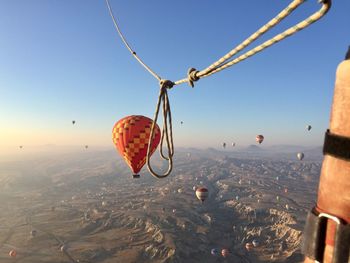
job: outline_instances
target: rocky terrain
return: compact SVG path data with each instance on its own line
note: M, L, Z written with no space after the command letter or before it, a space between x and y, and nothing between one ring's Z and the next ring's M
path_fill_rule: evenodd
M321 164L320 156L311 152L303 161L298 161L293 153L282 154L262 151L231 151L181 149L176 152L174 172L167 178L162 180L154 179L144 168L140 179L133 179L127 166L111 151L86 152L54 155L28 156L0 162L0 262L105 262L301 262L300 246L306 213L315 201L318 178ZM203 203L196 198L193 187L205 186L209 191L209 198ZM220 255L223 248L229 249L230 255L225 258ZM8 254L10 250L16 250L17 258L11 258ZM163 164L156 158L154 162L161 170ZM257 246L247 249L245 244L254 242ZM213 247L220 252L216 255L210 254Z

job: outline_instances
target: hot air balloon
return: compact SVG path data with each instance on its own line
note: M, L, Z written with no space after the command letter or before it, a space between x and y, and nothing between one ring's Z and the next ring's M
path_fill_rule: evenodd
M37 235L37 231L36 230L32 230L30 233L31 236L34 237Z
M225 150L226 147L226 143L224 141L222 145Z
M183 121L180 122L182 126L183 122Z
M87 145L85 145L85 149L88 149L89 146Z
M153 121L145 116L135 115L131 115L133 116L128 116L120 120L114 125L112 135L113 141L119 153L124 159L131 169L133 173L133 178L138 178L140 174L138 174L146 162L148 144L151 132ZM156 149L160 141L161 133L158 125L155 123L154 135L151 141L150 154L152 155Z
M203 202L206 200L209 194L208 189L204 187L201 187L196 190L196 194L197 198Z
M67 249L67 245L62 245L60 248L61 253L62 252L65 252Z
M300 161L303 160L304 156L304 153L300 152L301 153L297 153L297 157Z
M9 252L9 256L14 258L18 255L17 254L16 250L12 250Z
M252 247L254 247L252 243L246 243L245 246L246 250L249 251L252 249L254 248Z
M234 142L232 142L232 147L235 147L236 143Z
M255 238L252 242L253 246L255 247L259 246L259 243Z
M24 147L21 145L18 147L21 149Z
M256 143L257 141L260 145L263 141L264 139L264 136L262 135L257 135L256 138Z
M309 132L312 128L312 126L311 125L307 125L306 128Z
M229 249L225 248L226 249L222 249L221 254L224 258L228 257L230 254L230 253Z
M75 120L72 120L72 124L74 125L75 124Z
M219 255L219 250L215 248L214 248L212 249L211 250L211 255L215 256Z

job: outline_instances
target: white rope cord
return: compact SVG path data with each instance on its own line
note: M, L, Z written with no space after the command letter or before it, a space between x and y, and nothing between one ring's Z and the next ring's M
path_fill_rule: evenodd
M152 69L141 60L136 53L131 47L126 40L117 23L113 13L112 9L110 5L109 0L106 0L106 3L111 17L113 21L115 27L117 31L123 42L127 48L137 61L160 82L161 81L161 77L155 73Z

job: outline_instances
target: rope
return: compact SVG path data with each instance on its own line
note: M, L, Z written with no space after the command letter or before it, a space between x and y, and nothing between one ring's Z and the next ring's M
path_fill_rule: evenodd
M306 1L304 0L295 0L286 8L275 17L253 34L245 40L239 45L221 58L205 69L196 73L196 76L198 79L209 76L220 71L240 62L252 56L290 36L314 23L324 16L327 13L331 6L331 0L326 0L322 1L322 8L301 22L270 39L266 41L260 45L248 51L242 55L235 59L227 61L240 51L245 48L261 36L279 23L284 19L300 5ZM191 80L189 77L182 79L175 82L175 85L177 85L188 82L192 87Z
M148 65L144 63L141 59L131 47L126 40L120 29L116 20L109 2L109 0L106 0L107 8L108 6L109 13L111 17L115 27L120 37L127 48L136 60L150 73L159 81L161 81L161 77L154 72Z
M168 80L160 80L160 91L154 117L154 120L152 124L150 136L148 144L146 161L149 172L156 178L164 178L168 176L171 172L173 168L173 162L172 158L174 153L174 149L172 129L172 122L170 104L167 92L167 90L173 87L174 83ZM163 125L160 146L160 156L164 159L168 161L168 168L166 172L162 175L155 172L151 166L150 160L151 150L150 152L153 136L154 138L154 131L157 121L161 104L163 104ZM167 150L167 157L163 152L163 145L164 139L166 140Z
M301 22L270 39L266 41L262 44L252 49L235 59L229 60L236 54L241 51L264 34L279 23L288 16L302 4L307 0L295 0L291 3L275 17L268 22L240 44L218 60L202 71L195 70L188 73L187 77L174 82L174 86L179 84L188 83L193 87L195 82L201 78L206 77L218 72L242 61L252 56L273 45L290 36L307 27L322 18L327 13L331 6L331 0L318 0L323 5L320 9L312 15ZM113 21L115 27L118 33L125 45L133 56L140 62L140 64L156 78L161 82L161 77L155 73L152 69L141 60L128 44L117 23L108 0L106 0L110 15Z
M160 91L151 130L150 138L148 143L147 156L147 166L151 174L157 178L165 178L171 173L173 166L173 162L172 158L174 154L171 113L169 100L167 90L176 85L187 83L194 88L194 83L200 79L216 73L234 65L256 54L307 27L320 19L327 13L331 6L331 0L318 0L323 5L318 11L294 26L277 35L234 59L231 58L252 43L292 13L298 7L307 0L295 0L291 3L275 17L259 29L240 44L215 62L203 70L199 71L194 68L188 69L187 77L175 82L164 80L158 75L145 63L141 59L131 47L126 40L118 25L109 2L109 0L105 0L111 17L118 34L129 51L140 64L160 82ZM168 170L163 174L157 174L152 168L150 162L150 154L151 144L154 134L155 125L157 121L161 104L163 104L163 124L160 147L160 156L164 159L168 161ZM163 143L166 139L167 149L167 156L163 152Z

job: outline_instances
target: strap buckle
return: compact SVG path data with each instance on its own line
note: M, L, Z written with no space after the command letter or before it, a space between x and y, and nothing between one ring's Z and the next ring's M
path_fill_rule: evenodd
M308 213L306 224L304 231L304 237L302 249L302 253L311 259L315 260L315 262L323 262L323 258L326 245L326 236L328 220L331 220L336 223L333 254L332 259L332 263L350 263L350 224L347 224L345 221L338 217L324 212L320 213L314 208Z

